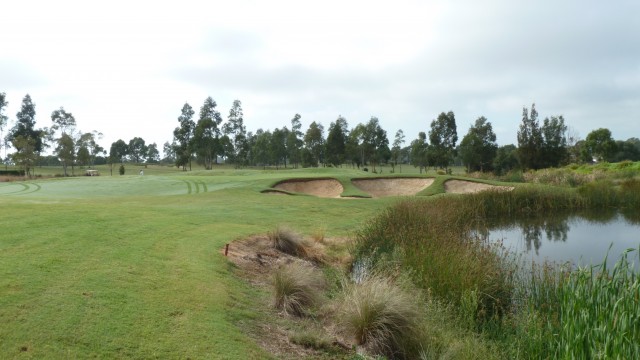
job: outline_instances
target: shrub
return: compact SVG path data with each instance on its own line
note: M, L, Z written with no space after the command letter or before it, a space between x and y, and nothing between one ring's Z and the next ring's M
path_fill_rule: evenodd
M321 272L313 267L297 263L292 264L278 268L275 272L273 277L274 295L274 306L287 314L298 316L302 316L308 314L309 310L320 303L322 299L322 290L325 285L323 276Z
M274 248L290 255L301 257L306 257L308 253L307 249L308 245L300 235L286 228L278 227L277 229L269 233L268 235L273 244Z
M119 169L119 173L120 175L124 175L125 173L125 169L124 165L120 165Z
M411 294L388 279L380 276L371 276L361 283L345 285L345 291L338 312L338 320L345 333L354 339L358 345L363 345L370 353L386 356L390 358L418 358L423 348L423 343L426 338L422 320L420 302L415 294Z

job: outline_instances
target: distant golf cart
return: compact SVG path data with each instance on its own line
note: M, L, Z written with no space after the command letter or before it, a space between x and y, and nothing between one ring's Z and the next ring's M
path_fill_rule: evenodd
M98 176L100 175L98 170L91 169L87 169L85 173L86 176Z

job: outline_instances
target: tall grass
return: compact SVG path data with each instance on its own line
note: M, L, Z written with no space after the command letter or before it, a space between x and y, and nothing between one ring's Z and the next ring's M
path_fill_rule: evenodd
M600 181L586 184L576 189L530 185L521 186L510 192L487 192L463 196L452 196L401 202L376 217L359 233L352 251L355 259L366 259L376 266L399 263L401 269L410 275L415 285L427 290L439 299L452 306L458 314L458 321L496 341L511 358L640 358L640 287L637 274L625 255L612 271L603 266L577 270L548 264L526 269L512 256L498 245L487 244L474 235L489 217L505 217L563 210L600 209L637 209L640 205L640 181L632 178L619 181Z
M321 272L313 267L294 262L294 263L278 268L274 273L273 277L274 299L274 307L289 315L302 316L307 315L314 307L320 304L323 298L322 291L325 286L324 278Z
M347 335L353 338L356 344L364 347L372 354L383 355L393 359L414 359L419 357L422 351L426 337L424 331L419 296L408 292L388 278L377 275L369 277L359 284L345 284L344 296L340 303L338 314L338 320Z

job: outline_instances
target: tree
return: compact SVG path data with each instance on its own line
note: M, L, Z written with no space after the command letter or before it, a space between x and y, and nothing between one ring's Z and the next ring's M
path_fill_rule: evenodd
M327 163L328 163L336 167L344 163L346 156L346 140L348 131L347 128L347 121L340 115L338 119L330 124L326 144L326 151L325 149Z
M494 173L499 176L503 175L512 170L518 168L519 164L518 155L518 150L514 144L498 147L496 154L493 164Z
M114 158L113 159L123 165L125 159L129 154L129 146L124 140L120 139L111 144L110 152L110 156Z
M538 114L535 108L535 104L532 104L530 116L527 108L523 106L522 120L517 134L518 146L518 156L520 164L523 169L539 169L541 166L541 151L544 139L537 118L538 118Z
M227 155L231 162L235 164L236 168L245 165L248 159L249 148L247 132L244 125L242 108L240 100L234 100L232 107L229 112L227 120L223 127L223 132L228 136L229 140Z
M324 129L322 125L317 123L314 120L310 125L304 137L305 148L307 155L306 162L303 157L303 162L306 166L310 166L317 167L324 161L324 142L325 142L323 133Z
M288 133L286 141L287 154L290 162L296 169L301 159L301 150L304 143L302 139L303 135L301 128L302 126L300 121L301 117L299 114L295 114L294 118L291 121L292 130Z
M470 128L468 132L464 137L460 144L459 150L463 163L467 168L467 172L478 171L487 171L492 169L493 162L498 148L496 141L496 136L492 129L492 125L484 116L480 116Z
M386 155L390 152L388 148L388 140L386 131L381 128L377 117L372 116L368 123L365 126L364 131L362 134L362 143L366 157L372 161L373 172L376 172L376 163L382 161Z
M285 127L281 129L276 128L272 131L270 138L270 142L269 147L270 157L273 163L278 168L279 164L283 163L286 169L287 157L287 151L286 142L289 134L289 130Z
M401 168L403 152L403 148L402 146L405 142L405 136L402 129L399 129L395 134L394 142L391 150L392 168L395 173L395 166L398 165L398 161L400 160L400 174L401 172Z
M440 167L448 170L448 166L452 162L455 155L455 151L457 139L457 130L454 113L450 111L447 113L442 112L437 119L432 121L429 133L429 139L430 143L428 156L430 156L432 165Z
M256 165L261 165L264 167L270 163L271 157L270 149L271 135L270 131L263 131L262 129L258 129L254 137L255 141L252 147L252 155L253 160Z
M541 167L556 167L565 163L568 158L567 139L566 135L567 129L562 115L558 116L553 116L550 118L545 118L541 130L543 138L543 145L541 153Z
M428 153L429 147L426 140L427 136L425 132L420 132L417 139L413 140L411 144L410 162L414 167L418 167L421 174L423 169L425 169L425 173L429 164L428 161Z
M4 129L7 124L8 118L4 113L4 108L9 104L6 100L6 95L3 91L1 94L0 92L0 148L1 150L4 140L5 142L3 133ZM6 154L6 146L5 148L5 156Z
M604 128L600 128L589 133L586 138L583 147L583 158L587 161L609 161L616 151L616 144L612 137L609 129Z
M616 141L616 150L615 154L611 158L611 162L618 162L626 160L631 161L640 161L640 139L633 137L623 141Z
M99 154L104 153L104 149L96 142L103 137L102 133L94 131L81 134L76 142L77 154L77 160L80 165L94 166L96 159Z
M192 140L195 128L195 122L193 121L194 109L186 102L181 110L181 114L178 119L180 125L174 129L174 140L176 144L175 152L176 156L176 165L180 167L181 166L184 172L188 163L190 169L191 169L192 147Z
M28 93L23 99L21 109L16 115L17 121L8 137L16 151L13 156L14 161L22 166L25 171L25 175L31 176L30 170L39 155L43 149L44 145L43 139L46 134L42 129L35 129L35 105Z
M159 151L157 147L157 145L154 141L154 143L148 145L147 149L147 153L146 155L147 157L146 162L149 163L158 163L160 160L160 156Z
M128 146L128 155L131 156L135 163L140 163L140 160L144 160L146 158L148 150L145 140L139 137L135 137L129 141Z
M200 163L204 164L206 169L210 170L214 161L217 161L217 154L223 150L219 139L221 134L220 127L222 120L220 114L216 109L217 104L211 97L207 97L203 105L200 109L200 116L195 128L194 137L194 147Z
M52 112L51 117L53 124L52 130L60 130L61 134L66 134L68 130L73 130L76 125L76 121L74 116L70 112L66 112L62 106L59 109Z
M75 146L73 138L69 135L63 132L61 136L57 140L57 146L55 152L61 162L63 166L64 176L68 176L67 171L68 165L74 163L76 155L75 150ZM73 169L72 174L73 176Z
M176 161L175 150L177 146L175 143L171 144L168 141L163 144L163 151L164 157L162 161L168 163L175 163Z

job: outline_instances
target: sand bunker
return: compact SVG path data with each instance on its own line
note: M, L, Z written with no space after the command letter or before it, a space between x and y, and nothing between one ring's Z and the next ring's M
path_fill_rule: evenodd
M334 179L297 179L295 180L287 180L276 184L273 188L289 192L302 193L321 197L334 198L338 198L344 190L342 184L338 181Z
M450 193L462 194L475 193L489 190L500 191L509 191L513 190L513 187L503 186L498 186L468 181L458 180L449 180L444 183L445 192Z
M434 179L428 178L376 178L374 179L358 179L352 180L353 185L359 189L369 194L373 197L400 196L407 196L416 194L433 183Z

